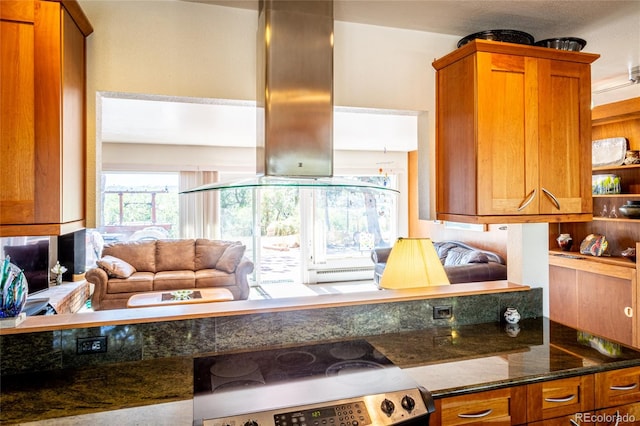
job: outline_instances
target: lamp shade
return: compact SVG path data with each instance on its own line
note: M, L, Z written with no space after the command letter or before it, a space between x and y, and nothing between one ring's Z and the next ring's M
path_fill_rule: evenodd
M394 245L390 253L380 281L380 287L387 289L413 288L446 285L450 283L442 264L430 238L399 238Z

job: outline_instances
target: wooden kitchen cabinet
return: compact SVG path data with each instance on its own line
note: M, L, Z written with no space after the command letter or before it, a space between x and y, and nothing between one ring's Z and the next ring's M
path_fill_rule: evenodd
M609 371L595 374L595 392L596 404L598 408L605 408L640 402L640 367L633 367L624 369Z
M593 375L580 376L537 383L527 386L527 418L528 422L533 422L545 420L563 416L570 416L575 413L589 411L594 409L594 379Z
M0 150L3 162L0 172L0 236L39 235L58 235L84 228L85 209L85 37L92 32L91 26L76 1L24 1L1 1L0 8L2 38L1 45L2 73L0 115L2 123Z
M640 200L640 165L622 165L593 168L592 174L613 173L621 176L621 194L593 195L593 217L591 221L571 223L559 223L556 230L550 225L549 246L551 250L549 284L550 318L558 322L584 329L609 339L640 347L640 319L637 314L640 298L637 288L638 274L637 261L622 257L621 252L629 247L640 251L640 220L622 217L617 208L628 200ZM629 149L640 150L640 97L595 107L592 113L592 136L594 140L618 137L626 137ZM581 255L579 249L581 241L590 234L602 234L609 241L606 256L596 257ZM557 247L556 239L561 232L571 234L573 241L572 251L568 253L560 252ZM579 260L563 259L562 254L584 258ZM581 312L582 320L578 321L578 312ZM602 214L606 206L607 214Z
M480 40L475 40L433 63L437 71L436 176L437 195L436 208L437 219L473 223L502 223L549 222L590 220L592 208L591 182L590 64L597 59L598 55Z
M469 425L474 424L513 425L526 423L526 403L527 395L525 386L506 388L435 400L436 410L430 420L430 425L443 426Z
M640 423L640 402L629 404L596 411L595 417L598 420L594 423L598 426L607 426L634 425Z
M635 416L635 422L640 421L640 366L597 373L546 381L530 384L439 399L435 399L436 411L432 415L430 424L439 426L450 425L478 425L482 424L501 425L564 426L587 424L617 424L614 422L596 422L596 415L608 414L610 419L614 414ZM627 424L637 424L632 421Z
M633 264L625 260L603 259L582 255L572 258L560 252L551 252L549 256L549 296L550 304L549 319L623 344L637 347L639 343L637 339L638 322L634 315L637 309L637 271Z

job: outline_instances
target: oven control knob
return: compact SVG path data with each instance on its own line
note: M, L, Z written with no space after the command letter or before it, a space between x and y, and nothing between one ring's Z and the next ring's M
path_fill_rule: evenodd
M245 422L243 426L259 426L257 422L253 420L248 420L250 421Z
M401 403L402 407L406 410L410 412L415 408L415 401L411 396L407 395L406 395L402 398Z
M383 413L384 413L388 416L391 416L395 409L395 407L394 403L390 400L385 398L381 403L380 407Z

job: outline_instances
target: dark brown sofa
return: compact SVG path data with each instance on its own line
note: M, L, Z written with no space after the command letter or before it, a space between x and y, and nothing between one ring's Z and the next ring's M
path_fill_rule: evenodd
M181 239L177 240L161 240L115 243L104 246L98 266L86 272L86 280L95 285L91 303L94 310L125 308L130 297L141 292L205 288L227 288L233 295L235 300L247 299L249 295L248 275L253 271L254 264L244 255L245 246L238 242L201 239Z
M477 248L458 241L444 241L442 242L432 242L435 248L451 284L470 282L476 282L502 280L507 279L507 268L505 259L497 253ZM374 248L371 252L371 257L375 265L374 272L374 280L378 285L392 247Z

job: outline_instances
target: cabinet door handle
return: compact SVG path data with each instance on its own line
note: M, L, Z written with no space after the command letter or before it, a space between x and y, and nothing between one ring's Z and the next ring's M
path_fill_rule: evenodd
M557 209L560 210L560 206L559 202L555 196L549 191L544 188L542 188L542 191L550 198Z
M628 307L625 307L623 311L624 311L625 316L629 317L627 318L632 318L633 316L633 309L634 308L626 306Z
M463 418L480 418L485 417L492 413L493 409L489 409L483 412L470 414L458 414L458 417Z
M556 403L566 402L570 401L574 399L576 395L574 394L568 396L560 398L547 398L543 399L547 402Z
M623 391L632 390L636 388L637 388L638 384L636 383L633 384L620 386L610 386L610 390L619 391Z
M528 198L524 200L518 208L517 211L520 211L524 209L532 202L536 195L537 191L537 189L534 189L530 194Z

